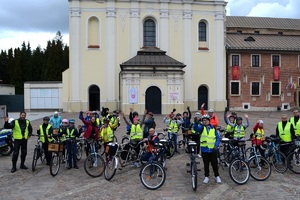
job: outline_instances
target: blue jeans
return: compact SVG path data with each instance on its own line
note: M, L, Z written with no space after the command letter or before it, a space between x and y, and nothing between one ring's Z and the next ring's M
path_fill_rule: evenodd
M172 134L172 139L173 137L175 147L174 148L175 152L177 152L177 133L168 132L168 137L170 140Z
M74 165L73 166L74 168L77 164L76 161L77 145L75 140L71 140L73 141L66 141L66 144L68 156L68 162L70 167L72 167L72 160Z

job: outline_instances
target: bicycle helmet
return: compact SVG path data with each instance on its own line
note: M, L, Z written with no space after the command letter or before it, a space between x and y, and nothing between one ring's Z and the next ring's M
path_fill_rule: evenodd
M49 121L51 119L47 116L43 117L43 120Z
M70 120L69 118L69 123L75 123L75 119L71 118Z
M104 117L103 120L103 122L109 122L111 120L107 117Z
M205 119L209 120L210 122L210 116L206 114L202 116L202 120Z
M12 123L10 122L14 121L14 118L10 118L8 121L8 123Z
M63 118L62 123L68 123L68 119L64 119Z
M243 120L242 117L237 117L236 119L237 121L240 120L242 121Z
M138 112L135 111L131 114L134 116L138 116Z
M176 116L177 118L177 116L181 116L181 113L177 113Z

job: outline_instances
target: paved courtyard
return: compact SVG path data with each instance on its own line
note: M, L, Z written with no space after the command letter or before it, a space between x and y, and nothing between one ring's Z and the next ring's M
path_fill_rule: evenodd
M211 174L210 181L207 185L202 183L204 176L203 163L201 158L198 166L201 170L198 175L198 188L196 192L192 191L190 176L186 171L187 170L186 163L189 162L189 156L180 148L180 154L175 154L175 156L167 161L167 177L164 185L156 191L147 190L141 183L138 175L140 168L136 168L128 166L122 170L118 170L114 178L110 181L106 181L103 176L96 178L91 178L84 172L83 163L85 156L79 161L79 169L74 169L68 170L62 167L57 177L52 177L49 171L49 167L38 162L36 171L26 170L20 170L19 167L20 158L18 161L18 169L16 173L10 174L11 164L11 156L6 157L0 156L0 200L15 199L21 200L24 199L156 199L192 199L287 199L300 199L300 176L289 171L283 174L279 174L274 169L268 180L261 182L256 181L250 178L247 184L241 186L234 183L229 176L228 169L224 170L220 169L221 184L216 184ZM250 120L250 127L246 130L249 135L254 124L257 119L262 119L264 122L266 135L274 134L277 122L279 121L282 114L286 113L290 118L293 112L247 112ZM36 142L36 137L29 138L28 151L26 166L31 167L34 146ZM166 126L162 123L163 115L155 116L157 127L157 131L161 131ZM125 122L121 121L122 125L118 129L117 136L120 141L125 131ZM77 113L61 113L62 116L67 118L74 117L78 125ZM32 123L35 133L38 126L43 120L33 118ZM223 113L217 113L220 125L224 125ZM238 112L238 116L244 116L245 113Z

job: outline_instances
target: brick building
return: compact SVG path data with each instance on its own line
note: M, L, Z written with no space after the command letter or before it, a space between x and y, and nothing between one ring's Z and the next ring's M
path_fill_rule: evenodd
M226 19L226 48L227 94L228 106L233 110L287 110L294 107L299 107L300 89L299 85L300 77L300 19L269 18L255 17L240 17L228 16Z

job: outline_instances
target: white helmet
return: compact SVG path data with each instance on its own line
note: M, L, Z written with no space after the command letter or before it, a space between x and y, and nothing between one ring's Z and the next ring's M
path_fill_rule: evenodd
M8 121L8 123L12 123L10 122L14 121L14 118L10 118Z

